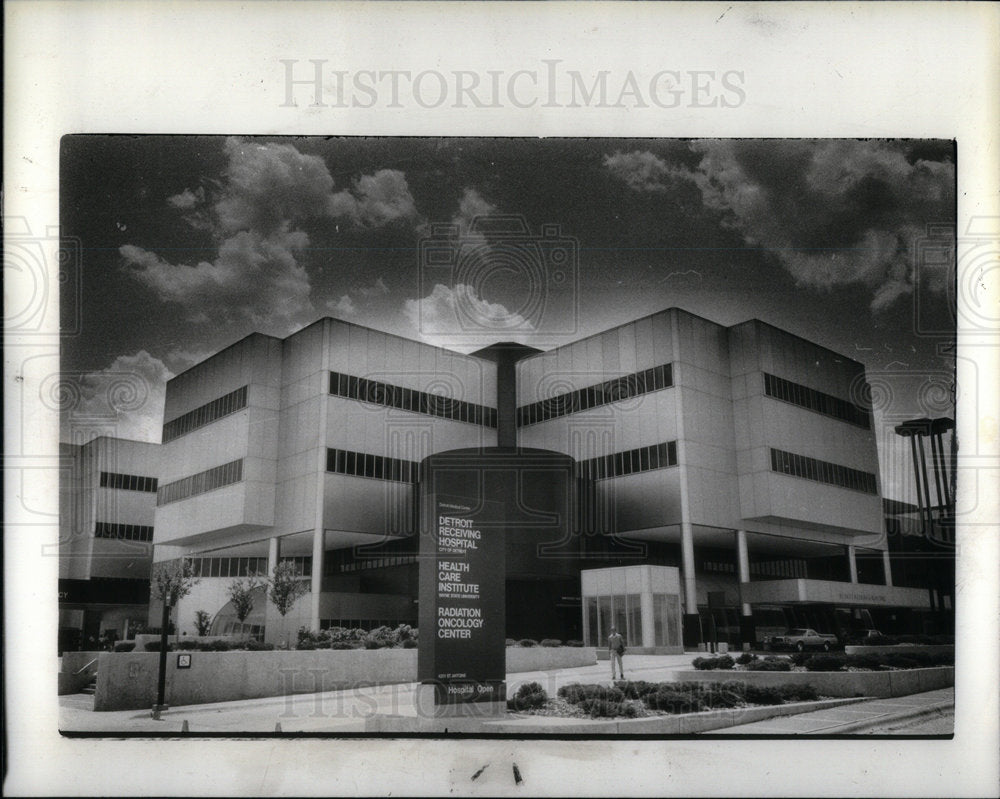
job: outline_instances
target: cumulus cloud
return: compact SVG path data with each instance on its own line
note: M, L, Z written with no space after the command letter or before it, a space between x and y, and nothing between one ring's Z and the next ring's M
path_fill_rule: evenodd
M167 198L168 204L176 208L184 210L190 210L203 203L205 199L205 192L203 187L199 187L196 191L192 191L186 188L180 193Z
M636 191L661 192L680 180L692 181L700 191L704 206L721 214L723 224L739 232L747 244L770 252L801 286L822 289L844 284L864 284L872 290L872 310L880 310L915 289L915 248L927 225L953 222L954 166L951 162L907 157L907 144L879 141L837 141L789 141L778 147L769 142L697 141L690 147L701 159L695 169L673 166L652 153L616 153L605 158L605 167ZM943 268L940 274L920 275L922 285L943 290L948 275Z
M638 191L667 191L670 179L683 175L682 171L672 166L649 151L634 151L629 153L619 152L604 157L604 165L612 174L623 181L631 188Z
M416 206L403 172L384 168L371 175L365 175L354 181L352 189L340 191L329 198L327 206L330 215L339 218L345 218L361 228L377 228L400 220L415 221L418 217Z
M191 265L169 263L156 254L131 245L121 247L120 252L132 276L155 292L161 300L180 304L187 308L189 319L194 322L219 321L231 322L246 320L263 328L282 323L287 325L298 314L312 310L309 277L304 267L297 262L296 253L308 245L308 236L302 231L280 231L266 237L254 231L241 231L221 242L216 259Z
M118 356L106 369L74 376L63 376L64 397L71 397L61 415L61 439L67 441L74 440L74 427L79 423L89 428L112 429L117 437L156 442L160 442L166 382L174 375L163 362L143 349L134 354Z
M326 304L327 308L339 316L351 316L357 314L357 309L353 301L350 296L345 294L341 296L338 300L328 300Z
M434 341L444 338L476 338L485 333L506 335L512 332L528 333L534 329L530 321L518 314L510 312L503 304L491 303L480 297L473 287L460 283L451 288L441 284L436 284L430 294L424 298L404 300L403 314L424 339Z
M127 273L154 292L161 301L181 304L192 322L250 322L259 329L281 333L290 330L313 311L310 276L301 259L311 240L302 225L316 219L333 219L358 228L372 229L400 220L416 220L417 212L402 171L384 170L357 178L352 188L335 192L334 181L322 157L302 153L291 144L251 142L230 137L223 147L228 160L222 181L204 181L210 188L187 189L166 199L169 205L185 213L183 217L191 227L208 231L218 247L214 258L196 263L175 263L132 243L119 249Z

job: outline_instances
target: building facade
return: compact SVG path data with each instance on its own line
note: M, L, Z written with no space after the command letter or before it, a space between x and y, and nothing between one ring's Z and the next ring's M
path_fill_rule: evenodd
M83 445L61 444L59 575L59 650L96 649L102 638L113 640L128 637L130 632L147 621L156 503L159 445L101 436Z
M893 585L871 416L859 402L866 395L862 364L756 320L727 327L672 308L549 351L502 343L468 356L329 318L282 339L254 333L168 382L155 513L155 562L191 557L202 579L176 610L179 629L192 634L197 609L213 615L215 633L238 625L226 598L231 581L292 559L310 590L283 619L261 594L248 625L271 640L289 639L298 627L369 626L416 621L419 490L423 460L457 450L549 452L569 467L567 517L551 527L560 534L510 535L506 563L508 637L584 638L581 570L639 565L678 567L684 642L760 640L773 628L807 625L835 633L872 625L873 610L906 626L911 615L927 609L927 591ZM593 644L607 634L597 624L586 626ZM150 604L150 622L157 625L160 609Z

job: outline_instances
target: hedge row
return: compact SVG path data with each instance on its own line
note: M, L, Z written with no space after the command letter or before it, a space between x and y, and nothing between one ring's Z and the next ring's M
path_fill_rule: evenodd
M801 664L809 671L839 671L849 667L872 670L879 670L885 668L900 668L907 669L954 665L954 653L935 653L913 652L911 653L886 653L857 655L825 654L812 655L803 659Z
M559 689L558 696L588 713L592 717L635 717L637 713L636 703L640 702L650 709L676 714L697 712L710 709L739 707L747 704L774 705L792 701L811 701L818 698L815 689L810 685L757 686L739 682L693 683L653 683L642 681L616 682L614 686L570 684Z
M546 647L560 647L564 646L581 648L585 645L582 640L571 639L564 642L559 639L552 639L548 638L544 639L540 642L533 639L515 639L507 638L505 642L507 647L524 647L526 648L539 646Z

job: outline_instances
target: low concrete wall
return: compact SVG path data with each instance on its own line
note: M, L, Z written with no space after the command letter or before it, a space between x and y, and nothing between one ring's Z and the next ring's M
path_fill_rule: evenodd
M895 644L897 645L845 645L845 654L852 655L877 654L900 654L905 655L915 653L943 653L954 654L954 645Z
M629 655L665 655L684 654L684 649L682 645L676 646L638 647L628 647L625 655L626 663ZM597 659L603 661L610 660L610 651L605 647L601 647L595 649Z
M98 661L101 652L65 652L61 659L61 668L57 676L58 684L58 696L78 693L90 683L97 671Z
M694 670L675 671L671 674L677 681L692 682L743 682L754 685L771 686L786 684L808 684L813 686L820 695L836 697L893 697L925 692L954 685L954 667L934 667L928 668L890 671L864 672L780 672L715 670L708 671Z
M506 672L511 673L538 671L594 665L598 661L594 647L507 647L506 652Z
M367 685L415 682L417 678L417 649L323 650L199 652L168 652L165 701L174 706L337 690ZM98 711L152 708L156 698L159 652L100 653L94 709ZM549 670L596 664L594 648L507 648L506 670L511 673ZM177 669L177 654L191 655L191 668Z
M61 658L61 672L69 674L73 674L92 661L96 661L88 670L96 671L97 666L96 662L102 651L82 651L80 652L64 652Z
M168 653L165 697L168 705L176 706L336 690L366 685L410 682L416 679L416 649L385 649L381 650L251 651ZM151 708L155 702L159 652L136 653L103 653L100 658L95 706L96 711ZM191 655L191 668L177 669L178 654Z
M196 641L202 643L208 643L221 640L231 641L244 640L247 636L237 635L197 636L186 636L182 635L178 638L174 633L168 636L168 645L175 645L179 641ZM159 643L161 639L161 635L158 633L154 634L140 634L136 635L134 640L136 645L134 651L143 652L147 643L154 642Z

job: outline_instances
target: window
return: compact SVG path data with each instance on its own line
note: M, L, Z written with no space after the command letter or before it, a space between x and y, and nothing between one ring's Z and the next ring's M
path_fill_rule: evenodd
M177 501L241 481L243 469L243 459L237 460L173 482L162 487L157 492L157 506Z
M670 363L610 380L598 384L557 395L517 408L517 425L523 427L574 413L591 408L601 406L672 386L672 370Z
M772 471L870 494L877 494L877 482L875 474L771 448L770 453Z
M95 528L95 537L99 538L151 542L153 538L153 526L133 524L122 524L103 522L97 522Z
M870 429L870 416L868 410L853 403L764 372L764 394L769 396L866 429Z
M372 454L333 449L328 449L327 462L327 471L342 474L408 483L416 482L417 465L415 462Z
M577 465L576 477L594 480L600 480L677 465L675 441L663 443L579 461Z
M206 425L218 419L231 414L246 407L248 387L244 386L238 389L184 414L164 424L162 434L162 442L166 443L196 429Z
M330 372L329 394L382 406L495 428L497 424L497 412L495 408L489 408L462 400L348 375Z
M137 491L151 493L156 492L157 488L157 478L106 472L100 472L100 487L113 489Z

